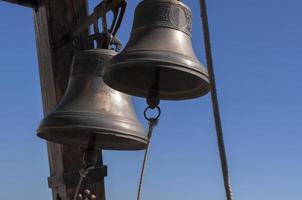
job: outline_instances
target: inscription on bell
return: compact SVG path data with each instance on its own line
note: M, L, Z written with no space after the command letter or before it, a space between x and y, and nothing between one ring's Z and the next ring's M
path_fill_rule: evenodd
M191 36L192 24L192 15L191 10L182 4L175 5L175 2L171 1L164 2L160 1L143 1L145 2L139 5L135 15L134 28L133 30L140 29L145 29L147 28L152 29L160 27L165 27L178 30L183 32Z
M187 20L185 11L180 7L179 6L175 6L171 8L169 15L170 22L175 26L180 28L184 28L187 24Z

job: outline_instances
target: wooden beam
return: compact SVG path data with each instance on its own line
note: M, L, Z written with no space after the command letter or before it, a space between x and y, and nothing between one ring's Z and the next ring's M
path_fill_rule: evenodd
M38 8L38 4L36 0L1 0L3 1L19 5L32 8Z
M72 56L78 51L83 49L87 49L88 45L88 33L87 31L79 37L79 45L75 47L57 49L58 43L62 43L62 38L64 38L73 26L84 20L87 15L87 4L86 0L38 0L39 7L34 11L34 15L39 65L44 113L45 115L52 111L64 93L67 85ZM48 148L50 169L51 176L62 177L63 173L69 171L79 170L82 163L82 155L83 151L81 148L56 144L52 143L47 143ZM54 200L64 199L62 200L72 199L76 188L67 188L62 179L58 178L56 183L54 184L59 186L52 189ZM105 200L104 179L99 182L94 184L90 189L92 193L96 194L98 200ZM100 152L100 161L102 161L101 154Z

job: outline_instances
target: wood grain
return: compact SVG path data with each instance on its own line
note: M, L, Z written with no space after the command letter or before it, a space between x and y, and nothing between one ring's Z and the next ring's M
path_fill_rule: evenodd
M37 0L39 7L34 10L34 16L35 26L39 65L43 105L45 115L51 112L63 95L67 86L70 67L72 57L77 51L88 48L88 33L87 31L82 34L79 39L79 45L71 48L67 48L57 49L58 43L62 43L62 39L66 36L73 26L84 20L87 15L87 4L86 0ZM52 143L48 143L47 145L49 157L50 171L50 175L59 175L71 170L79 170L82 163L82 155L83 151L81 148L56 144ZM62 180L57 180L61 183L58 183L59 187L52 189L53 195L53 199L72 199L76 188L66 188ZM105 200L104 180L92 185L91 191L96 194L98 200ZM100 161L102 161L101 154L100 152Z

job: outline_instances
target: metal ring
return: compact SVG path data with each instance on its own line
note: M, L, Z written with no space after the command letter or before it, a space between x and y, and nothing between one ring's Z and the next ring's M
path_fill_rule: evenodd
M159 118L161 114L161 110L159 106L154 107L156 108L152 108L149 106L145 109L144 114L144 116L146 120L151 121L149 120L155 119L155 120L159 119ZM152 110L157 109L158 112L156 116L154 117L149 117L147 116L147 112L150 108Z

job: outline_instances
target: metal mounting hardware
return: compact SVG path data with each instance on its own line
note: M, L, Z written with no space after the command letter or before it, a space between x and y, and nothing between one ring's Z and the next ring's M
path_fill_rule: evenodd
M59 186L64 184L68 188L74 187L77 186L80 176L78 170L74 171L71 171L63 173L65 174L51 176L48 178L48 182L49 188L54 188L59 187ZM97 166L99 167L95 167L95 169L91 170L85 179L82 184L84 185L88 185L97 182L104 180L102 179L107 176L107 166Z
M70 35L73 36L77 36L81 34L83 32L88 29L88 27L96 22L100 18L104 16L108 12L112 11L114 15L114 19L110 29L115 34L114 28L115 29L117 29L120 25L121 21L116 24L117 23L117 19L118 17L122 18L124 14L124 10L127 4L126 0L108 0L105 2L103 1L94 8L94 12L89 16L81 23L77 26L76 26L70 31ZM120 8L121 9L121 13L119 15L119 13Z
M117 50L120 49L120 43L115 36L122 22L125 12L127 4L127 0L104 0L95 7L93 13L85 18L83 21L73 26L68 33L56 42L55 49L58 51L62 49L69 48L72 46L77 46L78 44L80 35L84 32L88 30L91 25L93 25L94 31L97 36L100 32L98 26L98 22L100 18L102 18L103 32L106 32L106 34L112 36L113 41L113 45L115 45ZM110 27L107 29L106 15L109 11L113 13L113 19ZM103 39L104 38L104 34L102 34ZM94 37L93 39L98 39Z

